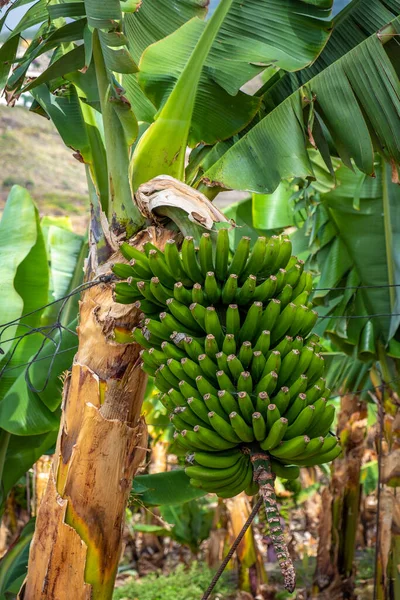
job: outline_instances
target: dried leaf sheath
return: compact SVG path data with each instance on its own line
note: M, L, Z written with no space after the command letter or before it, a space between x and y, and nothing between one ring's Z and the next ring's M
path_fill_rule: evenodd
M114 329L130 331L138 319L136 308L114 304L111 285L104 284L92 288L84 294L80 308L79 348L71 374L64 383L63 415L51 477L39 512L30 554L29 574L19 596L25 600L76 598L81 599L100 599L111 598L115 575L120 555L124 514L133 476L143 458L146 446L146 427L140 416L141 407L147 376L141 371L138 359L140 348L135 344L118 344L113 341Z

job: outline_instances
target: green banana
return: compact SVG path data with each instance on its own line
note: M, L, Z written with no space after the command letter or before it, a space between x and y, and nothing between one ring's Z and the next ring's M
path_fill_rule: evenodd
M193 430L198 436L201 441L209 446L213 447L217 450L225 450L230 448L234 448L237 444L234 442L229 442L225 440L217 433L199 425L196 425Z
M323 392L321 388L316 384L311 387L307 387L307 403L310 404L315 404L318 399L322 396Z
M214 452L216 449L212 446L202 441L199 437L194 430L186 429L181 431L181 435L189 446L195 449L202 450L210 452Z
M214 430L224 439L230 442L240 443L240 439L235 432L230 424L228 423L219 415L215 412L211 411L208 414L209 422Z
M167 359L166 363L168 367L174 376L180 381L183 379L187 379L187 375L186 371L182 368L181 362L174 359ZM190 383L193 384L195 380L191 379L190 378ZM186 359L181 359L184 360Z
M229 424L229 419L226 414L221 405L217 396L210 393L206 393L203 398L205 405L207 406L208 412L212 412L217 414Z
M226 314L226 330L228 334L237 335L240 330L240 314L239 310L238 305L234 304L230 304L227 309Z
M290 391L288 387L285 386L284 385L274 397L274 403L277 407L280 413L280 414L284 414L288 407L290 402Z
M255 438L257 441L261 441L265 440L266 436L267 427L263 415L259 412L254 412L252 415L252 426Z
M233 381L237 381L239 379L240 375L244 369L242 364L236 355L232 354L227 357L227 362L229 371L232 377Z
M297 308L297 306L290 302L282 311L280 315L279 319L275 326L271 332L271 342L273 343L277 342L289 332L290 335L290 326L294 318Z
M231 380L226 373L227 372L221 371L217 371L216 376L217 374L218 384L221 390L235 391L235 387Z
M302 327L298 333L304 337L309 334L315 325L318 318L318 313L314 310L310 310L306 316Z
M288 422L286 418L282 417L274 423L269 432L265 440L260 443L260 447L264 450L270 452L273 448L277 447L280 443L288 426Z
M176 430L181 431L186 430L188 426L188 423L177 413L173 413L170 419L172 423Z
M246 265L250 250L251 239L245 236L240 239L237 247L228 270L228 275L235 274L239 277Z
M149 282L142 281L138 281L140 282L137 282L137 287L139 291L145 299L154 304L158 306L164 307L164 303L158 301L158 300L153 294L151 291Z
M300 358L300 354L299 350L294 349L289 352L284 358L281 365L279 372L278 382L278 386L282 386L286 384L290 379L292 373L296 367L298 363Z
M264 303L268 300L272 299L276 291L277 285L277 277L274 275L269 275L271 276L256 287L253 297L254 301L260 301Z
M136 259L133 259L129 262L135 277L141 280L149 280L154 274L150 267L149 262L145 263Z
M174 283L173 293L173 297L181 303L189 306L192 302L192 293L187 289L186 289L181 281Z
M142 300L136 301L134 302L134 306L139 310L145 314L148 315L150 314L151 316L155 315L159 312L160 308L159 305L145 299L140 299Z
M217 368L214 362L210 358L207 354L202 354L198 356L198 363L200 367L200 370L204 376L209 380L215 383L217 382L216 372Z
M305 451L307 446L310 441L310 438L304 435L302 435L280 443L280 445L270 450L270 453L276 458L290 459L294 458L298 455Z
M272 403L268 405L267 410L267 426L268 430L271 430L275 422L279 420L281 417L279 410L275 404Z
M215 357L217 361L218 369L218 370L222 371L229 372L229 368L227 359L227 355L223 352L218 352Z
M204 395L209 393L215 395L217 395L218 391L210 382L210 381L201 375L199 375L196 379L196 385L198 390L203 397L204 397Z
M168 309L184 328L186 327L191 331L196 332L197 335L201 335L202 331L202 327L198 323L194 317L190 309L185 305L179 302L173 298L169 298L166 302Z
M265 357L261 351L253 351L253 357L251 363L251 372L253 381L257 383L260 379L263 373L266 361Z
M272 371L261 379L257 384L255 388L255 393L258 394L262 391L264 391L270 396L276 388L278 379L278 375L276 372Z
M282 360L290 351L294 349L293 344L293 338L290 336L286 335L275 348L275 350L280 352L281 356Z
M238 339L240 344L246 341L252 342L259 330L260 325L263 311L263 306L262 302L254 302L251 306L248 311L245 319L240 329Z
M148 266L148 260L146 256L142 251L137 248L132 246L126 242L123 242L119 248L119 250L124 257L128 260L134 259L139 261Z
M252 361L253 355L252 345L250 341L246 341L241 345L238 356L239 360L245 369L247 369Z
M159 280L157 277L152 277L150 281L150 291L154 297L161 305L165 305L167 300L171 297L171 290L167 289Z
M248 425L240 414L234 411L229 415L231 424L233 429L240 439L244 442L252 442L254 439L254 433L252 428Z
M193 460L198 464L202 466L211 468L216 469L224 469L232 466L237 463L242 456L242 453L238 450L231 450L223 452L210 454L205 452L197 451L193 454Z
M260 351L266 356L269 350L270 344L270 331L264 329L261 333L254 347L254 351Z
M251 496L255 496L259 491L259 486L257 482L251 481L248 486L244 489L246 495Z
M291 465L293 466L284 466L279 462L271 459L271 469L273 473L275 473L278 477L289 480L293 480L298 478L300 474L300 470L297 466Z
M177 407L174 409L173 413L178 416L186 423L185 428L189 425L193 427L199 423L199 419L197 415L192 411L188 405L187 406ZM210 427L208 422L203 425Z
M253 472L251 464L248 464L247 469L244 473L243 478L238 481L238 483L234 484L233 487L228 487L225 489L217 492L218 497L223 498L229 498L235 496L245 489L251 484L253 476Z
M201 271L197 260L195 247L194 240L192 236L186 236L184 239L181 250L183 268L188 278L192 280L193 282L202 284L204 280L204 277Z
M183 345L186 353L186 355L194 361L196 361L198 356L203 353L204 349L196 339L189 336L184 337Z
M291 285L293 289L294 288L295 288L297 284L298 283L302 273L302 267L298 264L293 265L289 270L287 267L287 272L286 283Z
M237 383L237 388L238 392L245 392L249 394L251 394L253 390L253 383L252 378L250 372L246 371L243 371L240 375L238 380Z
M278 256L280 248L280 241L279 237L274 235L269 239L267 244L266 249L265 255L261 270L261 275L265 277L273 273L273 266Z
M215 338L219 347L221 347L224 339L224 335L222 327L219 319L218 314L214 307L206 307L205 318L205 330L207 334L212 334Z
M228 266L229 254L229 236L227 228L223 228L218 231L216 243L215 262L215 272L216 276L220 281L224 281L226 279Z
M325 464L334 460L339 457L342 452L342 447L338 444L328 452L322 454L318 454L306 459L299 461L299 466L314 466L318 465Z
M172 372L169 368L167 364L161 364L158 370L159 372L162 376L169 384L169 388L172 387L177 388L179 384L179 380Z
M270 404L270 400L268 394L265 392L261 392L257 395L256 400L256 411L261 413L265 420L267 419L268 409L268 405Z
M266 361L261 377L265 377L266 375L272 371L275 371L279 373L279 372L281 365L281 356L279 351L275 350L273 350L269 355L268 359ZM279 376L278 379L279 381Z
M192 397L187 399L187 403L190 408L192 412L196 414L198 418L206 424L209 422L208 417L208 409L204 402L204 401Z
M238 404L233 395L229 391L225 390L220 390L217 395L221 405L224 411L227 415L238 410Z
M182 260L179 254L177 246L174 240L171 239L166 242L164 251L165 261L170 273L174 275L176 281L181 282L189 287L192 283L190 278L188 278L184 270Z
M309 380L309 385L314 385L320 377L324 371L324 359L319 353L315 353L312 358L311 362L308 369L306 373Z
M291 256L292 248L292 243L287 237L281 240L279 252L275 262L273 266L274 271L279 270L279 268L285 268L288 263Z
M190 466L186 467L185 471L188 476L192 478L207 481L217 481L225 479L237 474L239 467L239 461L236 461L234 464L228 467L216 469L215 468L200 466L202 465Z
M268 304L263 313L260 324L260 329L265 330L271 332L277 320L280 313L281 307L281 303L279 299L273 298ZM255 349L260 349L262 348L257 348L257 344Z
M279 269L276 275L277 279L277 284L275 293L276 295L280 293L285 285L286 279L286 270L282 268L280 269Z
M289 386L289 396L291 401L294 397L295 397L300 393L304 393L307 389L308 383L308 379L306 375L300 375L300 376L294 383ZM309 398L308 394L308 390L307 393L307 399ZM312 402L313 401L308 402L311 404Z
M281 302L281 309L282 309L287 306L290 301L291 301L292 295L293 290L291 285L290 284L286 284L277 296L277 297Z
M201 284L197 283L196 282L193 286L192 291L192 302L195 303L205 306L207 305L206 301L206 297Z
M254 407L250 397L247 392L242 391L238 393L238 407L242 417L243 417L247 424L250 425L252 424L252 416L254 411ZM238 411L237 410L232 412Z
M186 398L194 397L200 399L201 401L202 397L202 396L196 388L195 388L186 381L184 380L183 380L179 382L179 390L182 395Z
M265 237L258 237L253 247L253 249L248 260L245 268L241 275L240 280L242 282L250 275L256 275L262 268L265 256L267 244L267 241Z
M192 303L189 307L190 312L193 318L198 325L204 331L206 331L205 319L206 313L206 308L200 304L198 303Z
M312 438L305 451L301 454L296 457L295 461L306 459L315 455L320 454L323 447L324 442L324 438L320 436L316 438Z
M249 276L246 280L242 286L238 291L236 295L236 303L241 306L248 304L254 295L257 283L257 277L253 275L249 275Z
M159 279L165 286L172 289L176 281L177 281L167 266L162 254L153 248L150 252L148 256L149 260L149 265L153 275Z
M330 428L335 416L335 410L333 405L327 405L323 413L318 422L314 421L311 425L309 429L307 429L307 434L313 437L321 436L325 437L329 431Z
M236 345L235 338L234 334L229 334L229 333L225 336L222 347L222 352L227 356L231 354L236 354Z
M306 373L309 367L314 354L314 349L310 346L306 346L301 350L299 360L289 378L289 383L294 383L300 376L302 374Z
M181 359L181 365L186 375L185 379L189 378L194 382L198 376L203 374L201 368L198 363L194 361L187 357Z
M221 297L221 289L216 279L215 275L213 271L207 272L204 284L204 290L209 301L212 305L217 304Z
M167 393L169 397L175 406L181 406L185 404L185 397L177 390L173 388L170 388Z
M209 233L203 233L200 240L198 256L201 272L205 278L207 272L214 270L212 242L211 237Z
M305 407L300 413L294 421L288 428L285 433L284 440L289 439L295 438L305 432L309 427L313 421L315 409L313 405Z
M290 424L293 423L302 410L307 406L307 397L304 393L300 393L294 401L290 405L288 410L286 411L285 416L288 420Z
M208 357L214 361L217 359L217 355L219 352L219 348L214 335L210 334L208 334L205 339L205 343L204 348L206 353Z
M237 293L238 285L238 276L235 274L230 274L224 285L222 290L221 297L223 304L229 304L234 302Z
M161 343L161 348L163 352L167 358L172 358L179 361L184 357L186 356L185 352L184 352L177 347L169 342L165 341Z

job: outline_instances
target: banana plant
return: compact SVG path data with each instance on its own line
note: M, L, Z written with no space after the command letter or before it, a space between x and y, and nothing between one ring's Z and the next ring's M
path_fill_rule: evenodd
M59 410L62 384L59 377L70 364L76 344L76 336L67 327L75 318L77 307L77 297L70 299L59 319L59 327L55 330L54 326L61 304L57 302L81 282L83 274L83 261L86 251L86 245L83 237L72 232L67 222L61 224L58 219L39 219L38 211L28 191L15 185L10 192L0 224L0 241L3 259L2 266L4 302L1 311L1 322L5 324L1 329L0 341L1 355L0 403L1 451L1 511L11 488L39 457L55 445L59 423ZM35 359L36 354L41 358L26 373L25 364ZM59 354L53 362L52 355L58 345ZM42 309L49 302L52 306ZM30 383L28 388L26 374Z
M397 77L399 12L398 0L354 0L333 23L329 21L332 0L249 0L222 0L208 21L204 3L197 0L145 0L56 2L40 0L31 6L0 49L0 82L10 105L23 93L32 93L32 110L52 120L64 142L85 166L91 203L90 251L86 265L86 278L96 284L81 296L78 347L70 375L65 378L63 412L53 471L39 515L30 554L29 572L20 597L65 597L71 593L96 599L111 598L120 549L124 513L132 478L143 456L145 428L140 415L147 377L140 368L139 346L130 332L140 324L141 305L114 302L111 265L123 262L120 241L128 241L133 253L151 241L155 252L181 233L198 239L201 232L226 226L226 218L206 201L223 187L268 194L273 193L283 178L316 178L308 147L315 145L330 170L335 157L369 175L373 173L375 150L390 164L396 180L399 161L399 82ZM31 62L43 53L51 53L49 67L33 81L26 77ZM37 32L21 56L17 55L22 32L35 24ZM254 95L244 91L246 83L258 76L265 81ZM7 13L26 1L22 0L9 6ZM186 148L192 149L185 169Z

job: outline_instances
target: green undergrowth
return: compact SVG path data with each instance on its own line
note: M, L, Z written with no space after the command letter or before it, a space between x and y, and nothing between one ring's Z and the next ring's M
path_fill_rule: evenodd
M115 600L199 600L211 582L214 572L206 566L195 561L188 569L183 565L179 565L174 571L167 575L150 574L138 580L134 580L115 590L113 598ZM220 579L211 598L222 600L226 600L234 595L236 587L234 583L229 583L229 575L227 574Z

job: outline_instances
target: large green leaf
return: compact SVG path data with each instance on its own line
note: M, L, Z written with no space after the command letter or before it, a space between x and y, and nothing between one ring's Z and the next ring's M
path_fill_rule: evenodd
M245 189L260 193L271 193L278 185L280 180L296 176L304 178L314 176L307 150L307 132L310 117L319 116L311 122L311 126L322 123L318 130L319 136L314 135L314 141L324 153L327 148L326 130L335 145L337 151L345 164L351 166L352 159L363 173L374 174L374 147L395 167L400 163L400 87L398 77L378 35L373 35L356 47L312 79L271 111L215 163L206 173L204 179L237 189ZM392 22L393 30L400 30L400 17ZM400 64L398 53L391 52L391 59Z
M10 368L27 358L38 346L40 336L34 334L27 337L17 344L12 341L6 341L26 333L32 328L37 327L40 323L43 307L46 303L49 277L49 272L45 245L40 226L38 211L32 199L27 191L19 186L13 186L8 198L0 225L0 251L2 258L0 268L3 298L0 319L2 325L12 322L12 324L2 331L1 347L7 360L7 353L13 347L14 354L9 363ZM0 400L15 378L14 374L4 373L0 380ZM17 322L23 313L34 313L23 319L23 324Z
M324 306L323 313L334 318L322 321L323 327L339 347L349 353L356 351L359 357L365 360L375 356L377 341L388 342L398 329L400 308L400 258L397 250L400 246L400 218L398 208L400 200L400 188L390 181L390 168L378 162L374 168L376 174L375 178L366 177L358 171L353 172L342 166L337 172L337 188L319 196L321 201L302 230L309 231L310 250L317 262L321 275L313 297L315 302ZM352 319L353 315L389 315L370 318ZM360 289L356 286L373 286ZM346 287L345 291L334 289Z
M191 486L189 478L182 469L173 471L149 475L142 475L136 476L133 482L133 488L132 492L139 502L149 506L179 504L206 495L203 491L195 488Z
M290 206L289 202L293 194L293 191L288 184L282 182L272 194L263 195L257 194L252 194L252 211L253 221L256 227L260 229L268 230L284 228L294 224L294 213Z
M8 597L8 593L16 593L20 590L14 587L16 582L23 583L19 580L25 578L28 561L29 548L31 540L33 536L35 520L31 519L25 526L17 538L0 561L0 599L4 599Z
M11 436L7 451L5 464L1 481L1 489L0 506L3 505L11 489L42 455L46 453L54 447L58 433L58 429L41 435L25 436Z
M333 31L326 45L317 60L310 66L295 73L287 73L265 92L264 101L268 110L274 108L288 96L312 78L332 64L400 14L400 0L353 0L335 17Z
M213 143L231 136L245 127L256 113L260 99L247 96L239 91L240 87L271 63L287 69L299 69L314 60L325 44L329 35L330 25L325 18L329 13L331 3L323 1L311 4L293 0L253 0L243 3L239 0L221 0L208 24L196 19L185 24L173 34L151 46L144 52L140 64L140 80L146 92L160 109L155 122L145 133L136 147L132 163L133 188L157 175L164 173L183 179L186 147L200 142ZM290 35L291 43L286 42Z
M207 12L206 5L209 3L202 0L170 0L166 3L165 0L142 0L138 6L138 10L131 14L126 14L124 21L125 31L129 42L131 54L136 62L138 63L145 49L151 44L171 34L187 21L194 17L204 18Z

